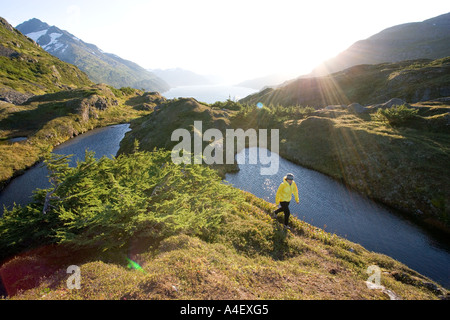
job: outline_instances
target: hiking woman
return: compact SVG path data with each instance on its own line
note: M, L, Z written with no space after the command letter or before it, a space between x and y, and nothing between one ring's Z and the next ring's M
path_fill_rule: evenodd
M275 211L274 210L273 217L275 218L277 214L283 211L284 213L284 226L288 226L290 214L289 204L291 200L293 194L297 203L299 203L298 189L295 182L294 183L294 178L293 174L289 173L283 178L283 181L280 185L277 191L275 201L277 206L281 204L281 207Z

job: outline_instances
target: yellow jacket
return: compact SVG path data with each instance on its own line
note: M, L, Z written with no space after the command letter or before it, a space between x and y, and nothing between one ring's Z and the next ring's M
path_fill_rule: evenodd
M282 182L279 187L276 194L276 205L279 205L280 202L287 202L291 201L292 195L293 194L294 194L295 200L297 203L299 202L298 189L295 182L293 181L291 185L286 181L286 177L284 177Z

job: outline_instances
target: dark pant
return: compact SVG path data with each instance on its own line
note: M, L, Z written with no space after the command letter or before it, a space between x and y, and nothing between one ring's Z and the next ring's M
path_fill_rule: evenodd
M280 202L281 208L280 208L275 211L275 214L277 214L281 212L285 212L284 213L285 220L284 223L287 227L289 221L290 213L290 211L289 206L290 202Z

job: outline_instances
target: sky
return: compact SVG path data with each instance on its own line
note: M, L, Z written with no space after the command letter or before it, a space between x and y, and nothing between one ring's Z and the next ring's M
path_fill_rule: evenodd
M221 75L226 81L237 82L274 73L287 73L298 76L308 73L323 61L337 55L359 40L365 39L389 27L404 23L421 21L450 12L450 1L444 0L379 0L375 1L329 0L171 0L0 0L0 15L15 26L32 18L36 18L67 31L86 42L95 44L101 49L137 63L147 69L165 69L179 67L202 74Z

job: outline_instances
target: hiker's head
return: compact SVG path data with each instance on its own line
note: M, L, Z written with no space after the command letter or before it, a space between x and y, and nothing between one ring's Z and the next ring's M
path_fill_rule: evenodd
M294 175L290 173L289 172L286 176L286 180L290 185L294 179Z

